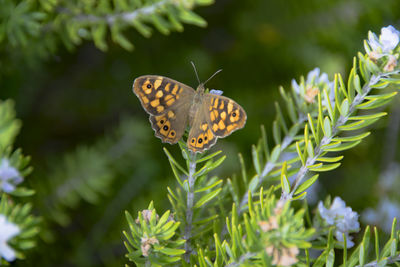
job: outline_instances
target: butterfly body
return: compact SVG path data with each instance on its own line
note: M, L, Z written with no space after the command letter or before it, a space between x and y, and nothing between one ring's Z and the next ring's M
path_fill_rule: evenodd
M150 121L156 136L160 138L163 142L167 142L171 144L177 143L184 133L188 124L190 128L187 144L189 149L195 152L202 152L212 146L216 142L217 138L224 137L236 130L244 127L247 117L243 108L233 100L223 96L206 93L204 85L200 84L195 90L189 86L166 77L154 75L139 76L134 82L133 87L134 92L140 100L143 107L150 115Z
M197 88L195 92L195 94L193 98L192 104L189 110L189 118L190 126L192 126L191 124L194 120L195 116L197 112L201 106L204 99L205 90L203 84L200 84Z

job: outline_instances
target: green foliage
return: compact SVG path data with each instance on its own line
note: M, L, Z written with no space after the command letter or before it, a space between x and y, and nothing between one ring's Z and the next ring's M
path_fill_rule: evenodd
M374 0L358 1L310 1L299 4L297 0L280 1L220 2L204 13L211 27L206 30L192 30L166 38L162 35L183 31L184 23L203 27L207 22L191 10L198 6L212 4L211 0L102 0L98 1L18 0L0 0L0 38L1 74L5 73L0 94L17 98L19 116L25 121L24 137L16 143L34 156L35 174L2 198L1 207L8 205L10 219L21 210L28 210L18 225L34 220L26 197L35 193L34 212L43 215L45 223L41 233L45 240L38 248L39 253L31 255L19 246L36 242L37 228L9 241L20 257L31 256L28 261L17 261L16 265L38 264L51 267L55 262L70 265L121 265L123 250L120 229L129 225L129 230L125 232L127 257L138 265L195 265L199 266L298 265L382 266L399 263L399 234L395 221L389 238L367 227L353 250L347 249L345 234L343 243L334 238L335 227L322 222L323 218L310 212L305 198L319 177L343 189L357 187L356 168L374 177L377 164L377 145L370 140L380 139L379 130L370 136L371 129L382 127L378 122L392 112L382 107L396 98L400 77L397 64L399 48L377 57L369 42L365 42L365 51L347 65L343 63L356 46L349 38L360 39L359 34L378 22L394 20L398 17L398 4L390 0L383 5ZM222 84L245 107L250 119L241 140L236 135L218 143L224 152L193 155L181 142L179 151L174 148L164 150L172 171L165 174L157 157L161 150L150 151L153 144L148 125L134 119L122 122L116 133L108 134L93 143L92 135L102 132L119 113L136 109L125 95L127 76L155 72L188 81L189 77L178 62L198 59L207 68L223 67L229 74ZM5 156L24 178L31 172L27 157L12 147L20 127L11 101L0 102L0 159ZM280 89L282 101L272 106L266 99L275 97L269 87L286 80L316 63L324 70L341 69L353 64L347 75L336 75L332 84L318 75L303 77L290 90ZM261 127L261 138L248 152L239 155L240 175L235 175L231 155L236 146L242 150L254 136L257 113L269 122L270 107L275 107L276 117L269 127ZM140 212L136 221L127 211L125 220L122 210L129 209L133 214L151 198L160 205L159 210L171 210L158 217L153 205ZM51 56L56 63L26 70L25 66L33 59ZM367 191L357 190L362 207L356 205L357 210L374 201ZM82 44L88 44L76 56L70 53L63 57L60 42L71 51ZM116 44L129 51L135 47L145 47L141 53L128 53L112 47ZM351 187L341 183L346 175L351 177ZM91 143L70 149L84 139ZM150 43L139 35L148 37L158 30ZM171 186L170 176L174 176L177 183ZM91 43L109 55L97 52ZM348 154L350 149L357 146L355 154ZM363 185L372 184L363 177ZM364 153L373 146L374 153ZM170 204L165 199L165 186ZM366 155L360 160L356 153ZM182 153L183 160L175 153Z
M10 146L6 150L2 151L0 151L0 159L6 159L9 161L10 165L14 167L19 173L22 177L26 177L27 176L32 172L33 168L29 166L28 165L30 161L30 157L28 156L23 156L22 153L21 149L17 149L13 153ZM18 187L13 190L14 191L9 192L10 195L17 197L25 197L33 195L35 191L26 187L18 186Z
M65 226L71 223L70 210L78 208L82 201L87 202L93 205L101 203L106 195L110 194L111 189L115 179L121 175L121 173L137 166L131 163L145 158L143 154L135 153L135 148L141 143L144 138L144 129L145 125L141 124L134 119L124 119L116 130L106 135L98 140L91 146L82 145L77 147L75 151L71 152L65 156L63 160L59 162L54 162L48 174L37 184L39 201L41 205L45 205L45 212L47 218ZM50 195L46 192L54 192Z
M14 104L12 100L0 101L0 150L7 148L13 144L15 138L19 131L21 126L21 122L15 118Z
M298 199L307 196L305 190L312 185L311 181L316 181L316 177L307 173L312 172L323 172L333 170L339 167L342 156L337 156L337 153L351 148L360 143L362 139L369 135L369 132L342 135L343 132L360 130L370 125L386 114L385 112L373 111L357 116L353 116L358 110L375 109L387 104L398 92L387 92L383 89L398 85L400 81L399 71L387 72L380 71L388 64L383 57L376 63L371 60L368 54L362 55L360 52L358 62L355 57L346 86L340 74L336 75L332 87L325 81L320 78L306 81L302 77L300 84L292 86L292 92L287 94L281 86L280 92L287 108L288 120L283 116L280 106L276 103L277 116L273 123L273 138L275 145L271 150L268 146L268 141L264 129L262 128L263 137L259 143L252 148L253 163L256 173L243 188L249 188L251 193L255 192L264 181L273 180L280 173L276 171L277 167L281 168L281 185L283 189L283 198ZM236 190L233 199L242 199L239 210L247 203L247 192L242 193L242 197ZM298 154L286 162L279 159L287 153L294 153ZM293 184L289 185L287 177L297 174ZM329 152L336 152L336 157L325 156ZM299 135L302 129L304 135ZM358 73L357 69L364 70ZM369 93L377 91L374 95ZM289 122L293 126L287 126Z
M180 260L185 251L182 247L186 240L176 238L176 231L180 224L180 222L175 221L173 215L168 211L164 213L160 218L153 206L151 202L148 209L138 212L138 217L135 221L129 212L126 212L126 216L129 226L130 232L123 231L127 241L125 245L129 253L127 257L132 261L139 265L151 263L154 266L165 266Z
M95 204L99 202L99 198L106 193L114 177L109 169L108 164L109 164L107 155L98 150L94 147L79 147L75 152L65 156L63 167L56 168L52 174L47 186L50 188L57 188L55 195L50 197L51 199L49 210L53 213L51 217L59 223L65 225L70 222L68 214L63 211L63 207L75 208L82 199L90 203Z
M9 242L2 245L2 250L0 256L0 265L8 265L4 252L4 246L11 245L10 251L15 252L15 257L19 259L24 259L27 252L36 245L36 239L39 232L39 217L32 215L32 204L26 201L23 197L27 197L33 195L35 191L26 187L18 185L32 172L32 167L29 166L30 158L22 154L21 149L13 151L12 146L21 126L20 121L15 118L15 113L13 101L0 101L0 183L2 195L0 203L0 213L3 217L1 226L2 242ZM12 227L17 227L18 231L15 235L11 236L11 240L4 240L6 234L10 234L5 231L11 231L5 225L12 225Z
M343 266L347 266L351 267L356 266L387 266L394 263L398 264L400 260L400 250L398 250L400 243L399 238L400 230L396 230L397 220L395 218L392 225L392 232L389 240L385 243L381 252L380 253L379 240L379 235L376 227L374 228L375 240L371 239L371 233L369 225L365 229L362 240L349 256L346 249L344 250L342 262ZM333 238L329 238L326 247L318 258L317 258L312 266L317 267L323 266L326 264L333 267L335 263L334 250L334 246L335 246ZM375 255L374 257L368 249L374 245ZM346 242L346 237L344 236L345 244Z
M283 261L288 260L293 260L296 262L295 258L298 252L298 248L306 249L312 247L309 241L315 232L313 228L306 229L304 223L303 219L305 211L301 209L296 212L290 205L290 203L282 204L282 202L277 201L274 195L274 187L271 187L265 194L262 187L259 193L259 200L253 203L251 194L249 194L249 211L243 214L243 220L241 223L235 206L233 205L231 218L227 218L226 222L229 235L229 239L221 243L217 234L214 235L216 251L215 258L212 251L206 256L202 253L198 253L200 266L268 266L277 264L284 265ZM204 256L204 260L200 258Z
M165 149L164 150L167 155L172 169L179 186L174 190L168 187L168 198L175 212L175 216L182 224L179 231L186 241L185 248L186 252L185 257L187 261L190 261L190 255L194 245L204 244L208 244L209 240L202 238L208 235L212 229L217 229L221 218L219 214L224 215L224 211L221 208L223 204L223 197L227 193L222 191L222 187L223 181L216 176L208 177L210 172L222 164L226 156L217 157L222 152L220 151L210 154L197 154L189 151L185 143L181 141L179 143L183 157L186 161L186 169L182 167L174 157ZM195 244L192 241L196 240Z
M335 221L324 223L325 217L316 216L312 222L306 201L301 209L295 209L296 200L304 199L307 194L306 190L316 182L320 172L326 172L338 168L343 157L340 153L354 147L370 134L366 128L387 114L378 109L392 100L400 83L399 70L395 69L397 63L390 62L388 58L397 59L400 48L375 58L367 42L365 54L359 54L358 61L355 57L346 83L340 74L335 75L334 81L330 82L325 74L320 75L318 68L311 72L306 79L301 78L300 84L293 82L290 94L279 88L286 108L286 115L276 103L276 118L272 124L272 134L275 145L271 150L264 126L261 129L262 137L258 144L252 146L251 152L255 173L249 180L243 157L239 155L242 171L242 180L228 179L226 183L214 176L208 177L208 172L223 163L224 155L217 160L213 160L220 152L209 155L198 155L188 150L184 143L180 142L181 153L186 162L186 169L165 149L174 175L179 185L176 190L168 189L168 196L177 219L183 223L179 235L185 240L184 253L180 256L185 265L208 266L249 266L294 265L333 266L335 262L335 249L344 249L343 263L347 266L366 265L368 260L372 260L371 265L378 264L383 265L400 261L400 255L398 250L399 234L394 219L392 235L380 254L379 249L379 241L375 242L376 258L367 257L370 240L370 231L368 226L365 230L364 237L348 258L347 253L348 246L346 237L350 232L359 231L358 226L342 225L339 232L339 223L350 224L350 221L340 222ZM347 207L334 207L329 216L338 216L344 220L351 220L342 213L350 211ZM227 197L228 192L232 195L233 204L231 214L226 214ZM140 250L137 242L135 251L130 248L129 252L149 258ZM310 256L309 249L323 250L316 258ZM226 226L220 226L220 213L226 217ZM281 190L280 200L276 200L275 192ZM263 187L269 184L270 189L264 194ZM343 241L336 236L343 231ZM197 164L204 162L203 166L198 169ZM196 216L200 216L200 220L196 221ZM333 236L335 230L336 240Z
M152 26L163 34L168 34L172 31L183 31L183 22L203 27L207 25L206 21L191 10L196 6L213 4L213 0L193 0L189 1L177 0L159 0L155 1L147 0L129 0L71 1L41 0L37 2L27 0L19 1L1 0L0 4L2 8L0 15L0 49L8 51L31 48L25 52L25 57L29 57L28 53L42 57L55 51L60 40L69 50L79 45L86 40L91 40L100 49L104 51L108 49L108 36L110 35L113 42L128 50L135 48L132 43L127 37L125 32L132 27L145 37L150 37L152 33Z
M39 218L31 214L32 210L32 205L28 203L24 204L16 204L4 193L1 198L0 207L0 213L6 216L7 220L13 223L19 227L20 231L18 235L13 238L10 242L11 246L16 249L16 257L20 259L24 259L25 258L24 254L30 249L34 248L36 244L36 237L39 232ZM8 264L4 259L0 259L2 264Z

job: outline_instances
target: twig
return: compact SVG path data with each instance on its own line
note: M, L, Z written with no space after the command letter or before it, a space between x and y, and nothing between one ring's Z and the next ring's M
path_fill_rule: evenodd
M385 260L386 260L385 266L389 265L390 264L394 264L392 263L399 262L400 260L400 254L399 254L396 256L387 257L386 259L381 259L378 263L378 261L374 261L363 265L361 266L366 267L377 267L382 266L381 263ZM360 267L361 265L357 265L356 267Z
M240 266L243 262L244 264L244 261L253 257L257 255L257 253L255 253L247 252L247 253L242 255L237 262L232 263L226 266L229 267L233 267Z
M189 186L187 194L186 218L186 223L184 235L184 239L186 240L185 247L185 260L188 264L190 261L190 255L192 251L191 247L192 225L193 214L194 192L194 186L195 180L194 175L196 168L196 153L192 152L190 152L189 157L189 167L188 184Z
M258 184L261 185L264 181L267 176L273 169L276 165L276 163L271 162L267 161L262 172L261 173ZM293 140L293 136L289 135L286 135L283 139L280 149L280 156L288 146L292 144ZM238 212L239 216L243 211L242 208L247 204L248 200L248 192L245 192L245 193L242 198L240 204L238 208ZM302 114L299 114L298 124L302 124L306 119L307 117Z
M180 1L168 0L163 0L148 6L142 7L130 12L125 12L114 14L99 16L89 14L79 15L74 18L75 21L82 22L94 23L105 22L111 26L117 21L133 22L137 17L145 15L149 15L157 12L157 10L163 6L168 4L177 5Z
M294 193L308 172L310 166L314 164L324 151L322 148L322 146L329 144L334 136L335 136L340 132L339 127L345 124L356 108L356 106L363 102L365 98L369 93L372 89L372 85L376 84L383 76L386 76L390 74L381 74L377 76L373 76L369 82L363 86L362 93L357 95L350 106L348 112L346 116L341 115L332 130L332 133L330 137L323 137L320 143L314 150L314 157L308 157L305 164L300 169L292 185L291 192L287 193L283 191L281 196L281 200L285 202L292 199Z

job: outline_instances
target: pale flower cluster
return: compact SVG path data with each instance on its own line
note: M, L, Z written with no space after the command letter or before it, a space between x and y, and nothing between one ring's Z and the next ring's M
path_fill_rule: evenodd
M329 93L330 102L334 101L334 89L333 91L334 82L329 80L327 73L321 73L319 68L315 68L307 74L307 77L304 83L298 84L294 78L292 81L292 87L297 94L302 96L306 102L311 104L316 102L316 96L326 87ZM325 99L323 99L322 104L325 105Z
M399 39L400 33L391 25L387 26L389 27L384 27L381 29L381 33L379 37L379 39L376 34L372 32L369 32L368 37L368 43L370 46L373 52L379 53L379 56L385 55L393 51L397 46L399 42L400 38Z
M397 56L392 54L398 45L400 40L400 32L393 27L394 26L389 25L388 27L383 27L380 34L379 39L375 33L369 32L368 37L368 42L369 46L373 50L368 52L370 59L376 61L382 57L387 56L388 60L384 67L384 71L393 71L397 64Z
M159 242L156 238L152 237L150 237L150 238L146 236L141 238L141 247L142 255L146 257L150 256L149 255L150 250L154 244L159 244Z
M297 256L300 250L296 247L288 247L290 248L284 246L280 247L275 246L271 244L267 244L265 251L268 255L272 257L272 264L282 266L290 266L298 262ZM272 216L266 221L259 221L258 224L263 232L267 232L272 231L278 228L278 222L276 216ZM275 213L277 210L279 214L283 208L282 204L278 204L275 209Z
M146 209L142 211L141 211L143 219L145 220L143 221L149 222L154 211L155 213L155 210L150 210ZM140 223L139 217L134 221L138 224ZM159 218L159 216L157 213L156 215L156 220L160 219Z
M23 181L23 179L18 170L12 166L7 158L2 158L0 162L0 190L4 192L9 193L15 190L16 185L17 185Z
M8 221L6 217L2 214L0 214L0 259L3 258L7 261L10 262L15 260L16 256L15 251L9 246L7 242L20 233L20 230L18 226L13 223Z
M283 247L279 249L274 247L275 246L269 246L265 249L268 255L273 257L272 263L273 265L286 266L290 266L298 262L297 257L299 250L297 247L291 247L289 248Z
M328 209L323 205L322 201L319 202L318 207L319 212L321 216L326 222L327 224L336 226L335 235L336 239L340 242L344 242L343 234L346 236L347 248L351 248L354 244L351 237L349 235L350 232L358 232L360 227L358 220L358 214L351 209L351 207L346 207L346 203L339 197L335 197L335 198L332 204Z

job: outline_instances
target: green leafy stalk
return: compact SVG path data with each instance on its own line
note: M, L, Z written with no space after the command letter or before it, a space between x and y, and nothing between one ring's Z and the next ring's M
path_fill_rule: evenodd
M298 120L283 138L282 143L277 145L272 151L269 160L267 160L259 176L252 178L254 179L258 179L258 183L256 187L251 188L251 193L254 193L265 181L268 176L272 171L279 163L279 158L287 149L293 143L295 139L294 139L300 129L299 125L302 125L306 121L307 117L299 111L298 115ZM238 210L240 215L243 211L243 207L247 204L248 200L248 191L246 191L242 197Z
M193 239L196 238L196 245L199 246L202 242L207 243L207 239L202 238L211 231L218 221L219 214L215 211L220 208L223 215L222 200L225 199L221 196L223 181L214 176L208 178L208 173L218 167L224 161L225 156L217 158L221 151L210 154L205 153L201 154L197 154L190 151L184 142L180 141L179 143L183 157L186 161L186 169L182 167L174 157L164 148L164 150L169 160L174 175L179 186L174 190L168 187L168 197L175 213L175 218L182 222L181 234L186 242L184 246L185 252L183 259L186 263L190 263L194 254Z
M396 263L400 262L400 253L399 255L387 257L384 262L385 264L385 266ZM369 267L376 267L383 266L382 263L382 262L376 260L362 265L356 265L356 267L362 267L360 266Z
M184 234L184 239L186 240L185 247L185 258L186 262L190 262L190 255L192 251L191 244L193 216L194 191L195 178L194 175L196 171L196 153L190 151L189 154L189 174L187 178L188 183L189 187L187 193L186 216L186 224Z
M201 17L192 11L196 6L213 4L213 0L195 0L191 1L179 0L156 0L132 1L128 0L76 1L50 1L44 0L37 4L32 1L24 1L20 3L14 3L15 1L0 0L0 4L4 10L0 15L0 21L4 21L4 26L0 31L0 42L5 43L7 47L14 49L28 48L36 50L38 55L42 56L54 52L59 39L69 50L81 44L85 40L92 40L97 47L105 52L108 48L107 41L108 31L113 41L128 51L134 48L132 43L125 35L124 31L131 28L136 30L145 37L150 37L152 33L152 26L162 33L166 35L173 31L183 32L183 23L191 24L202 27L206 26L207 22Z
M400 72L398 71L388 73L382 73L376 76L372 76L370 80L363 86L361 94L357 94L350 105L345 114L340 115L335 124L329 127L331 131L329 135L325 134L321 140L318 146L315 147L313 155L310 155L307 159L305 163L300 169L292 185L292 188L290 192L282 192L281 199L285 201L292 199L294 194L304 178L307 174L313 167L321 156L326 152L326 146L330 144L334 141L334 137L338 135L339 132L341 132L341 127L345 125L350 120L350 116L355 113L359 106L363 101L367 99L368 94L385 78L389 78L391 74L396 74ZM348 147L338 150L338 151L346 149Z
M180 261L182 255L185 251L180 248L185 241L176 237L176 231L180 224L180 222L176 222L170 212L171 211L166 211L161 217L157 214L152 202L151 202L148 209L138 212L138 217L135 221L129 212L125 212L126 217L130 230L122 232L127 240L124 244L128 251L127 257L140 266L163 266Z
M240 256L240 257L237 262L233 262L226 266L229 267L235 267L242 266L242 264L243 264L248 260L256 256L258 254L256 253L248 252L244 254Z

